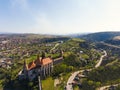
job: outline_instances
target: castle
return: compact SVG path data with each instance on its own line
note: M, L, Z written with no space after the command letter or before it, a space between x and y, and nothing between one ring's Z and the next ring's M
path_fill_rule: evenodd
M19 72L19 77L20 81L22 79L29 79L31 81L37 78L37 76L41 76L39 77L44 78L49 75L50 75L53 69L53 60L49 57L46 58L44 54L42 54L42 58L41 56L40 58L38 54L37 59L31 62L27 65L26 61L24 60L23 70Z

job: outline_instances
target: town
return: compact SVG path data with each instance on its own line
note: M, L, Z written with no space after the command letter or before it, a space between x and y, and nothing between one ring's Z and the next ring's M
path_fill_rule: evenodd
M0 0L0 90L120 90L120 0Z
M10 35L6 34L0 36L0 44L1 48L0 53L0 83L1 87L4 87L5 90L9 88L11 90L62 90L60 89L69 90L77 90L81 89L84 90L88 90L88 88L91 90L97 89L98 90L104 90L105 88L113 90L119 86L119 83L115 83L111 85L107 84L109 85L104 86L105 81L104 77L100 76L101 79L98 78L98 76L106 73L101 73L105 71L104 70L103 66L105 65L106 72L111 73L108 68L115 69L117 72L118 68L117 68L119 64L115 63L119 60L113 61L115 58L119 58L119 54L118 56L119 50L119 46L112 45L109 43L104 42L96 43L96 47L91 41L91 43L85 40L77 38L64 37L56 36L47 36L35 34L14 34ZM114 65L115 64L116 64L116 68L110 66L112 61ZM115 77L114 77L116 80L119 76ZM98 81L97 82L94 80L98 79ZM110 73L108 77L111 77ZM114 74L116 75L114 76L118 75L120 74ZM112 52L109 50L113 50ZM4 86L1 85L3 85L4 82ZM98 71L101 70L100 72Z

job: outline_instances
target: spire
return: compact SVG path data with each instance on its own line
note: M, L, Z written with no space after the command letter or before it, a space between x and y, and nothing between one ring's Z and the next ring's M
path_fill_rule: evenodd
M40 57L38 53L37 58L38 61Z
M23 70L28 70L27 64L25 59L24 62Z
M28 64L28 68L29 70L35 67L36 67L36 65L34 61L34 60Z
M43 60L45 57L45 52L42 52L42 56L41 56Z
M41 65L41 58L38 53L36 60L34 62L37 66L40 65Z

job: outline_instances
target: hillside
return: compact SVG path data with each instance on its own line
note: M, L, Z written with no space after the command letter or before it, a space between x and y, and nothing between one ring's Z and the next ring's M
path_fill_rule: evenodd
M13 38L26 39L37 39L50 38L55 38L66 37L64 36L60 36L54 35L40 34L29 34L31 33L25 34L20 33L18 34L11 34L13 33L4 34L0 33L0 37Z
M120 89L97 89L95 88L100 88L98 87L109 85L109 86L120 83L120 71L119 73L120 69L120 62L119 57L118 57L114 55L110 55L110 51L107 50L108 54L108 57L104 58L101 67L96 68L87 73L86 74L87 78L84 78L82 84L83 82L83 88L80 90L120 90ZM120 53L115 53L118 54Z
M110 39L111 39L116 36L120 36L120 32L99 32L97 33L93 33L81 36L77 36L77 38L81 38L89 41L94 41L92 42L96 41L94 42L104 41Z
M120 46L120 36L116 36L112 38L105 41L104 42L108 44L113 45Z
M120 74L119 71L120 71L120 65L119 65L120 63L117 62L117 64L114 63L115 64L108 65L103 67L99 67L99 68L93 70L92 71L88 73L87 79L84 79L84 82L83 81L84 85L83 86L84 88L82 90L97 90L95 89L96 87L104 86L104 85L111 85L112 84L120 83ZM104 89L104 90L108 90L108 89ZM112 90L116 90L116 89L112 89ZM101 90L103 90L102 88ZM111 90L110 88L109 90ZM99 77L99 78L98 77Z

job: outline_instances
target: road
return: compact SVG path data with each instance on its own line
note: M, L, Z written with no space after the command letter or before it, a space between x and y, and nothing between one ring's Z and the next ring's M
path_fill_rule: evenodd
M59 44L60 43L56 43L54 47L50 50L50 52L56 48Z
M109 90L105 88L108 88L112 85L106 85L108 86L103 86L96 90ZM115 84L111 86L116 86L120 85L120 84Z
M102 44L107 46L115 48L120 49L120 46L110 44L103 42L101 42Z
M95 66L95 68L99 67L101 64L104 57L108 55L107 54L105 50L103 51L104 53L105 54L101 56L99 61Z
M66 88L68 90L73 90L72 84L71 84L73 81L75 77L80 71L75 71L77 72L71 73L73 74L69 77Z
M80 72L86 71L84 70L79 70L81 71L77 71L73 73L72 74L69 78L67 82L67 84L66 89L69 90L73 90L72 84L71 84L73 81L76 75ZM101 64L103 60L104 57L107 56L107 53L104 49L103 53L104 51L104 55L101 56L99 61L95 66L95 68L98 68ZM90 71L93 69L88 69Z

